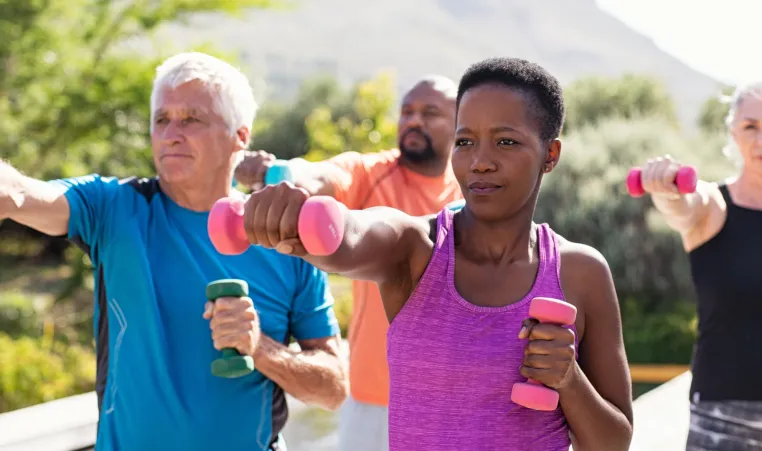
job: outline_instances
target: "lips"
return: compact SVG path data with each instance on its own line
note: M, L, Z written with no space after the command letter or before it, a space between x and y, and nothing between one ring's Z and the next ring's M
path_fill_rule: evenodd
M501 186L490 182L484 181L476 181L468 184L468 187L471 192L477 194L488 194L498 190Z

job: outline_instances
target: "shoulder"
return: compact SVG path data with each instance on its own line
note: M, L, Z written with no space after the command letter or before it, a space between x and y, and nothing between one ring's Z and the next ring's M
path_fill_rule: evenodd
M357 167L362 167L366 169L379 168L384 168L396 164L400 154L398 149L394 149L368 153L361 153L353 151L345 152L326 161L330 163L344 168Z
M601 252L589 245L571 241L560 235L556 234L561 262L562 271L565 269L577 273L592 270L600 271L604 269L608 271L609 267L608 262Z
M597 291L606 287L612 286L612 277L609 263L601 252L591 246L571 241L561 236L556 234L560 259L560 282L565 295L573 299L588 299L587 294L591 291Z

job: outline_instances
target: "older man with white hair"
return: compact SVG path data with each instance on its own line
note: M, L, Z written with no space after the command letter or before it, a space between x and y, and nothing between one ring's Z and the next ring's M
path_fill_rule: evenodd
M349 151L321 163L312 163L298 158L287 162L295 183L315 195L332 195L351 209L363 209L376 206L393 207L416 217L438 212L447 204L462 199L461 190L451 170L450 157L454 142L456 83L442 75L429 75L422 78L403 96L398 127L398 148L375 153L362 154ZM389 379L386 355L386 334L389 327L378 287L374 282L353 280L353 313L349 331L351 396L342 409L339 428L339 451L384 451L388 449L388 425ZM239 182L255 188L263 184L266 171L274 165L275 157L263 151L249 153L236 170L236 177Z
M185 53L169 58L157 69L151 100L151 146L158 177L119 179L95 175L45 182L26 177L6 163L0 163L0 219L8 218L50 235L65 235L86 250L95 268L95 318L98 367L96 389L99 396L100 417L97 450L285 450L280 433L288 417L284 391L303 401L333 410L339 407L348 393L345 370L340 357L338 327L325 274L301 260L256 246L239 256L224 256L215 251L206 232L208 213L215 201L227 195L243 195L231 189L234 166L248 144L257 106L246 77L231 65L202 53ZM227 347L252 357L256 371L238 378L222 378L211 375L210 364ZM233 277L248 282L251 297L220 298L211 308L204 291L209 282ZM302 349L298 353L286 346L293 336Z

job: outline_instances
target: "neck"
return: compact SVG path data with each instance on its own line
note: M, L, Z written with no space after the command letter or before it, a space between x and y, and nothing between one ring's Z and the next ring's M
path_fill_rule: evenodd
M465 252L472 256L475 260L490 261L496 264L520 261L530 261L534 259L536 243L536 229L533 225L533 203L529 202L526 208L507 219L493 222L481 221L475 218L466 204L460 215L460 221L456 221L456 239L458 239L460 250Z
M735 183L737 188L735 193L736 201L743 204L757 208L762 208L762 170L755 168L744 168Z
M218 180L212 180L190 183L168 183L160 178L159 181L162 191L173 201L180 206L186 209L197 212L206 212L210 211L215 202L223 197L229 196L232 190L231 186L232 182L231 175L224 179Z
M421 175L429 177L435 177L443 175L448 169L450 165L450 159L448 154L445 158L437 158L429 161L421 162L415 162L410 160L403 155L401 158L401 163L410 170Z

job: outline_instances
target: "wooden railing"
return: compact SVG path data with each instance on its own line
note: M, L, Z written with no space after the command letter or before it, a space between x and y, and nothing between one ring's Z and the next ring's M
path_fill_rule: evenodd
M631 364L629 367L633 383L664 383L690 370L690 366L686 365L660 364Z

